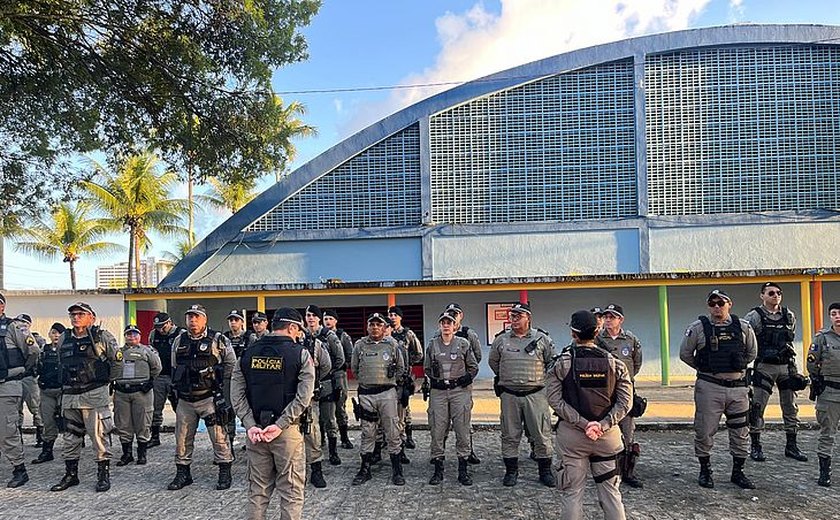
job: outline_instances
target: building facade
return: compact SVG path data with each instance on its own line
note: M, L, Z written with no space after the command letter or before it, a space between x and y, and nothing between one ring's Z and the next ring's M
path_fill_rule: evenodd
M156 260L153 256L145 259L140 259L140 277L136 284L140 287L155 287L160 283L174 266L174 262L163 260ZM121 262L108 266L100 266L96 268L96 289L119 289L127 287L128 269L128 262Z

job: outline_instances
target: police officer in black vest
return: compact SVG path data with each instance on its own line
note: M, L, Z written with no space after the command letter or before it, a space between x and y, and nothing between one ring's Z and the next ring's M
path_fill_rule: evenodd
M279 518L292 520L301 518L304 501L305 468L304 438L298 421L310 402L314 390L315 370L309 352L294 340L304 327L303 320L299 312L290 308L280 308L274 314L270 333L246 349L234 369L231 387L234 408L247 432L249 489L248 519L264 520L271 496L276 487L281 501Z
M66 329L64 325L56 322L52 325L48 335L51 341L43 347L39 358L38 369L38 383L41 393L40 411L44 425L44 432L42 450L35 460L31 460L34 465L54 460L53 448L59 432L56 418L61 415L61 406L60 401L62 389L62 380L58 347L60 338Z
M239 359L247 348L251 343L252 335L247 332L245 324L245 317L243 312L233 308L227 316L229 330L224 332L225 337L227 337L234 351L236 358ZM236 427L236 418L235 414L230 414L230 420L226 426L229 442L232 449L235 441ZM225 386L225 395L228 403L232 403L229 386Z
M172 385L172 363L171 359L172 343L185 329L175 325L168 314L164 312L158 312L154 318L154 330L150 333L149 344L158 354L161 360L162 370L159 376L154 379L154 408L151 429L151 438L146 448L160 446L160 431L163 420L163 410L168 397L173 411L177 410L177 398Z

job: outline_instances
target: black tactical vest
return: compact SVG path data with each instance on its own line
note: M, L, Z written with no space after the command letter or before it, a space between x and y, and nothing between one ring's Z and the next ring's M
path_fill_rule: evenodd
M261 339L245 351L240 359L240 368L246 382L247 398L255 419L263 428L266 416L272 416L272 422L279 417L296 396L299 374L302 368L301 355L303 347L287 337L269 335Z
M59 350L56 345L50 344L45 345L40 355L38 371L38 384L41 389L58 389L62 387L62 380L60 359Z
M83 393L110 383L110 377L111 365L105 355L97 356L94 344L94 338L89 334L81 338L74 337L71 330L67 330L64 334L64 338L59 351L62 379L65 393L76 394Z
M224 334L230 341L232 347L237 358L241 358L245 350L248 348L250 335L245 330L241 335L234 337L232 331L225 331Z
M174 341L185 329L178 327L174 327L168 336L153 330L152 347L158 352L161 362L161 376L172 376L172 367L171 354Z
M173 382L179 394L185 396L200 397L211 392L215 385L214 375L201 372L218 364L219 360L213 353L212 345L214 341L221 334L208 330L205 336L199 339L192 339L186 330L181 333L178 346L175 352L176 367Z
M702 324L705 338L705 345L697 350L695 354L695 365L700 372L714 373L739 372L746 368L746 346L743 339L741 322L737 316L731 315L731 323L727 325L712 324L708 318L704 316L698 317Z
M334 331L338 338L343 350L344 356L344 364L336 369L346 371L350 366L352 358L352 339L350 348L346 348L343 340L344 330L340 328L336 328Z
M590 421L600 421L608 414L615 401L616 376L614 370L610 365L607 352L598 347L580 347L576 346L569 349L572 361L570 369L562 383L563 399L583 417Z
M6 338L13 321L4 315L0 319L0 380L6 379L11 369L25 366L25 361L24 354L20 348L8 348Z
M469 340L469 335L468 333L470 329L468 326L462 326L459 330L454 333L455 336L458 336Z
M753 309L761 317L761 332L757 335L758 349L758 361L773 364L787 364L793 354L792 343L794 336L793 326L789 321L788 309L784 307L781 308L782 319L777 321L768 319L765 311L758 306Z

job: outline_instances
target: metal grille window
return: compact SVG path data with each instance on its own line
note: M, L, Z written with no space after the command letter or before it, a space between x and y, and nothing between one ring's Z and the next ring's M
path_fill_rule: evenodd
M695 50L647 56L645 79L649 212L655 215L680 215L757 212L822 208L840 209L840 177L836 158L840 149L840 48L828 46L751 46Z
M633 216L638 215L635 158L633 69L631 59L561 74L471 101L433 116L430 121L430 147L432 219L440 223L489 223L565 221Z
M278 231L286 229L323 229L420 225L421 221L420 164L420 147L419 124L414 124L367 149L313 182L285 201L248 227L245 231Z

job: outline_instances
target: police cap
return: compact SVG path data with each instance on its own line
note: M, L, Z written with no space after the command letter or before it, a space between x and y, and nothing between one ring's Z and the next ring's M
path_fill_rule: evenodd
M323 313L320 308L316 305L311 304L306 307L305 311L306 313L310 313L317 317L320 320L324 319L323 318Z
M201 304L192 304L185 312L185 316L192 314L207 317L206 308Z
M569 326L572 331L581 334L585 334L590 333L597 328L597 321L594 313L586 310L579 310L572 314L571 317Z
M292 323L297 325L301 328L304 328L303 316L294 308L283 307L277 309L274 313L272 319L272 329L279 329L284 324ZM256 313L252 321L256 320L258 314L263 314L263 319L267 319L264 313Z
M71 305L68 309L68 313L72 313L74 310L78 310L89 313L95 317L96 315L92 308L88 303L79 301Z
M158 312L155 316L153 322L154 327L159 327L171 321L170 316L165 312Z

